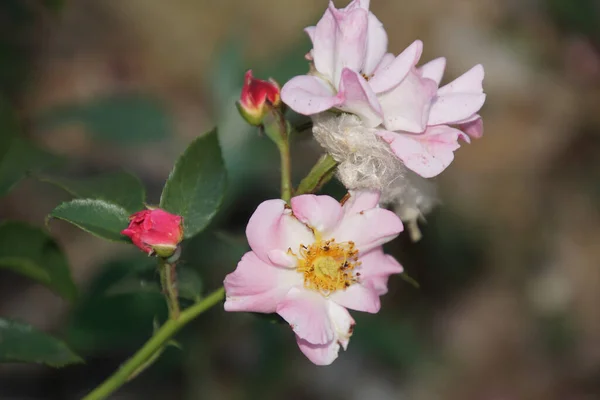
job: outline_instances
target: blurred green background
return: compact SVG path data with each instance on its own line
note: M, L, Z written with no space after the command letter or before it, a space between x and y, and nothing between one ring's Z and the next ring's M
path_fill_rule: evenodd
M480 62L486 69L485 137L458 150L454 164L437 179L442 205L427 218L422 242L411 244L405 233L388 248L420 284L420 290L394 276L379 315L353 313L358 323L348 350L330 367L314 367L298 350L290 328L250 314L227 313L217 306L178 335L183 351L170 346L155 365L112 397L116 399L238 399L581 400L600 399L600 3L596 0L373 0L371 8L388 30L391 51L398 53L418 37L425 42L424 61L443 55L449 60L446 82ZM181 267L187 285L209 291L218 286L246 249L244 226L255 207L264 199L278 196L278 156L273 145L243 123L234 106L246 69L253 68L256 77L285 80L308 69L303 57L310 45L301 28L315 24L326 6L326 0L241 1L175 0L2 0L0 7L0 91L15 112L20 134L64 160L61 175L79 179L124 168L140 176L155 203L175 159L191 140L217 123L230 178L227 202L210 229L185 244ZM0 399L77 399L109 375L151 335L155 318L165 318L166 306L153 287L152 261L129 246L105 242L64 223L52 222L51 231L67 253L81 297L71 305L41 286L6 270L0 270L0 315L32 324L67 341L87 362L61 369L22 364L0 364ZM0 220L22 220L43 227L45 215L68 196L55 187L28 179L0 201ZM296 183L320 155L307 132L294 138L294 171ZM340 197L344 190L333 182L325 190Z

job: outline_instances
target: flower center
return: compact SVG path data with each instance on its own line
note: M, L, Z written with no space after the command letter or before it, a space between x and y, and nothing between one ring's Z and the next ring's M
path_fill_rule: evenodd
M301 245L299 250L297 272L304 274L304 287L317 291L326 296L338 290L343 290L357 282L360 275L354 269L360 265L358 258L358 251L355 247L354 242L335 243L335 238L323 241L318 241L309 246Z

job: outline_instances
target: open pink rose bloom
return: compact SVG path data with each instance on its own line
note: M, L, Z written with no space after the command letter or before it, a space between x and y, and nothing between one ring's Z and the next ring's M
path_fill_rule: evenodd
M291 108L300 114L311 115L335 109L359 116L366 127L378 129L377 135L390 145L392 151L409 169L426 178L438 175L452 162L459 138L469 142L469 137L478 138L483 134L483 125L478 112L486 100L482 85L485 70L478 64L449 84L439 87L445 68L445 58L439 58L417 67L424 45L417 39L397 56L387 52L388 38L382 24L369 10L369 0L354 0L344 9L336 9L332 2L316 26L305 28L314 46L306 57L313 63L310 74L295 77L285 84L281 91L282 100Z
M226 299L225 306L226 311L244 311L264 313L277 313L289 323L296 335L297 342L302 352L315 364L327 365L336 360L340 346L346 349L355 323L347 309L375 313L380 309L380 297L387 292L387 282L390 275L402 272L402 266L392 257L383 253L382 245L396 237L403 229L402 221L392 212L378 207L379 196L378 192L352 192L343 205L329 196L304 195L292 198L290 207L282 200L268 200L259 205L248 223L246 234L251 250L243 256L235 271L225 278Z

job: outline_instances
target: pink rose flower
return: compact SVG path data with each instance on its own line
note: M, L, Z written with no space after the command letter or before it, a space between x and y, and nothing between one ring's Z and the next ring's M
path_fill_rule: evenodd
M127 236L132 240L133 244L148 254L157 254L162 257L168 257L172 255L183 238L182 216L171 214L161 209L151 209L137 212L130 216L130 222L128 228L124 229L121 233Z
M484 68L480 65L476 65L464 74L448 84L438 89L434 97L427 102L424 108L424 131L417 131L404 128L391 130L381 129L376 133L390 145L392 151L407 167L423 177L428 178L436 176L448 167L454 158L454 151L460 147L458 138L470 143L470 137L477 138L481 137L483 133L483 123L481 117L477 114L485 100L482 84L484 76ZM445 58L439 58L424 65L415 72L421 79L434 81L437 88L442 78L445 67ZM395 94L391 101L399 108L410 109L411 98L419 98L418 91L413 92L394 89Z
M354 0L346 8L336 9L332 2L316 26L305 28L314 46L307 58L313 62L313 70L307 75L294 77L284 85L281 92L282 100L298 113L306 115L313 115L333 108L359 116L366 128L376 128L381 130L379 136L390 144L392 150L407 167L423 177L432 177L442 172L453 159L453 152L459 147L458 138L469 141L469 137L480 137L482 133L482 123L478 113L486 98L482 88L483 67L479 64L451 83L438 89L445 67L445 58L439 58L417 68L424 46L418 39L397 56L387 52L388 37L380 21L368 10L369 0Z
M267 200L259 206L249 221L246 232L251 251L243 256L235 271L226 277L224 283L226 294L225 310L276 313L289 323L295 333L300 350L316 365L327 365L336 360L340 346L346 349L355 324L347 309L376 313L380 307L379 297L387 292L387 282L390 275L402 272L402 267L394 258L383 253L382 245L396 237L403 229L402 222L394 213L377 207L380 195L376 192L353 192L343 205L329 196L304 195L292 198L290 207L282 200Z
M282 87L282 100L298 113L306 115L315 114L333 108L359 115L368 127L378 126L383 120L383 111L375 93L365 78L376 71L387 48L387 35L378 19L368 11L369 1L355 0L344 9L336 9L332 2L317 25L305 29L313 44L313 48L309 54L315 70L312 74L294 77ZM397 84L403 78L399 77Z

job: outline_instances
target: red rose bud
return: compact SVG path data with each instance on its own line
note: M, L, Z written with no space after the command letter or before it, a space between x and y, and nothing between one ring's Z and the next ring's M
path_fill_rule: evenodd
M269 109L273 108L277 108L281 106L280 89L279 85L272 78L267 81L254 78L250 69L245 73L245 79L241 94L240 100L237 104L238 109L243 118L250 124L256 126L260 126Z
M151 255L155 254L164 258L170 257L176 250L183 237L182 216L174 215L160 209L152 209L137 212L130 216L128 228L124 229L121 233L129 237L135 245L143 251Z

